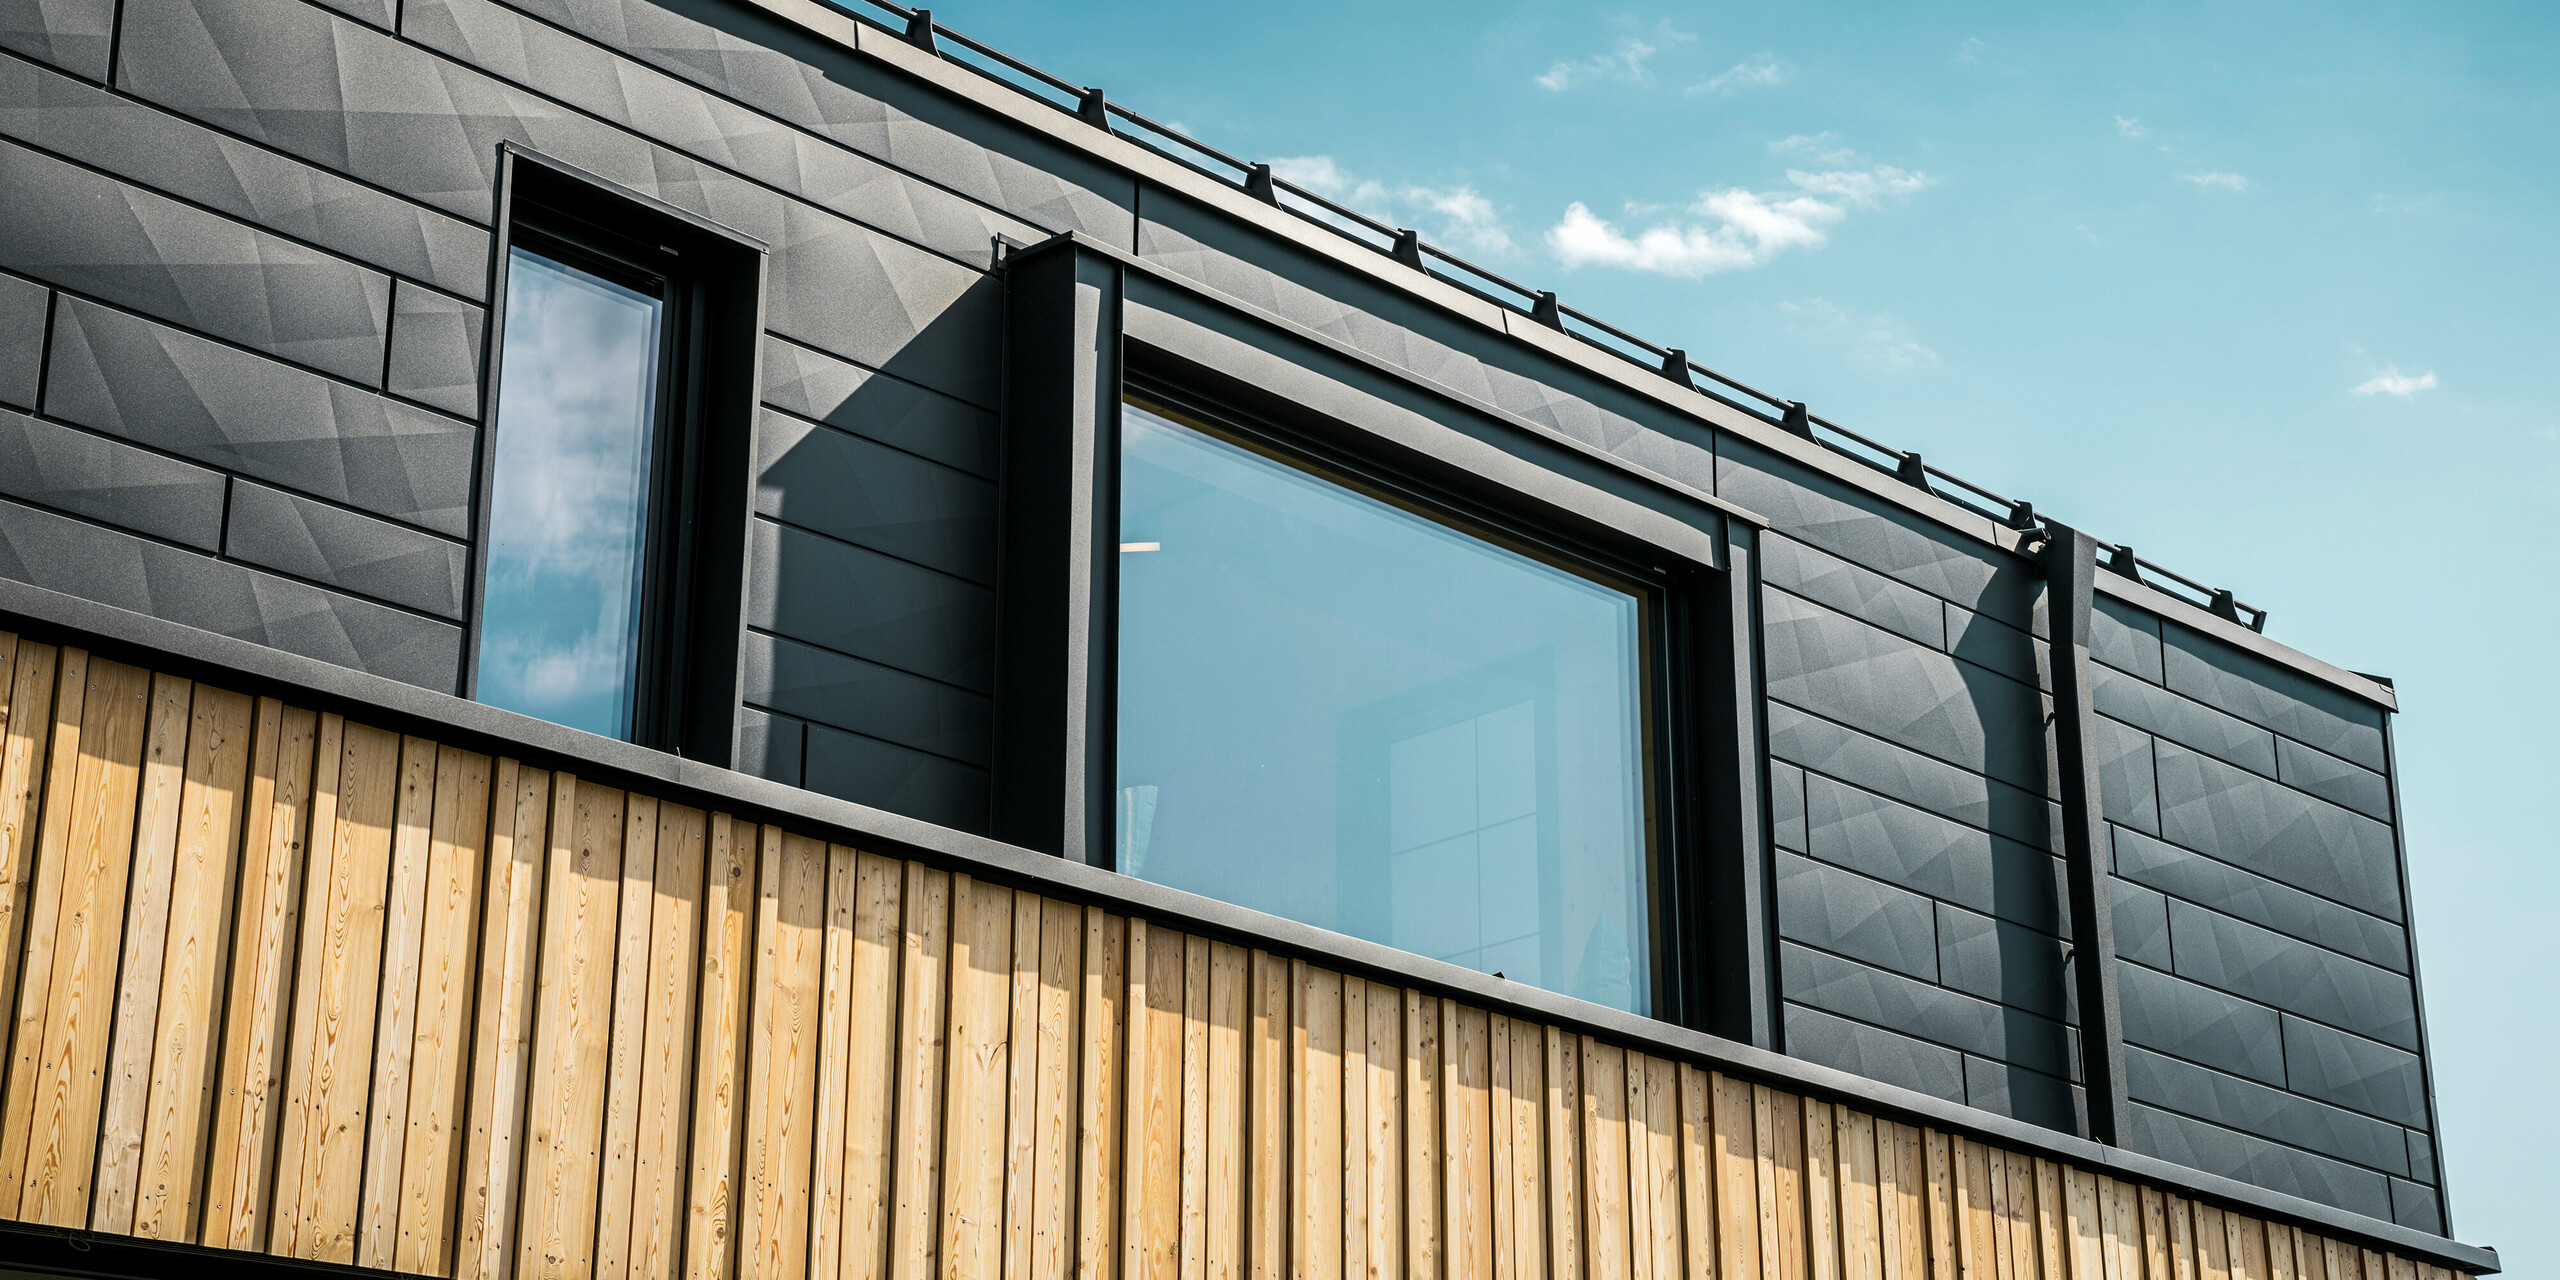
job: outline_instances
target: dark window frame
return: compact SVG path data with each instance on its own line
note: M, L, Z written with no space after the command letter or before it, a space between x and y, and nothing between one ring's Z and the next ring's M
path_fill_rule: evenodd
M630 742L724 767L735 759L746 626L747 550L753 507L753 443L758 404L766 247L755 239L551 158L508 144L501 149L485 360L484 421L475 473L470 603L460 679L462 696L476 698L488 567L509 268L516 247L658 296L665 301L644 535L643 568Z

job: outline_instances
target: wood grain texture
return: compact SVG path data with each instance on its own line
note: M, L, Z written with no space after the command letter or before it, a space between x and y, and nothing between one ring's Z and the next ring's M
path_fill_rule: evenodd
M851 1031L856 987L853 974L855 922L858 904L859 857L849 846L835 845L828 847L818 1017L819 1056L816 1068L813 1147L811 1157L808 1275L833 1277L842 1273L847 1204L847 1106L851 1081Z
M645 1048L649 960L657 863L658 801L634 792L625 803L617 900L604 1107L599 1140L598 1202L591 1274L620 1277L628 1273L643 1060Z
M153 677L127 880L121 935L121 962L115 970L115 1006L97 1131L91 1227L118 1234L131 1234L139 1191L140 1162L176 867L193 693L192 683L164 675Z
M904 915L900 983L896 1117L892 1182L894 1200L888 1275L894 1280L930 1280L935 1274L940 1236L939 1205L946 1015L954 912L954 877L910 862L902 891Z
M799 1276L806 1272L811 1208L807 1191L814 1145L821 978L823 965L827 847L768 825L759 832L756 963L748 1071L741 1187L740 1271L747 1276Z
M548 829L553 777L504 758L496 765L492 817L482 914L482 939L473 1016L472 1062L454 1273L470 1280L506 1275L512 1261L532 1037L532 1018L543 895L548 875Z
M646 1019L637 1071L637 1127L632 1139L632 1177L629 1243L624 1253L629 1277L665 1280L678 1274L682 1264L681 1233L685 1220L685 1143L692 1079L693 1047L705 881L710 865L707 815L697 809L665 803L658 808L654 879L649 909L650 933L645 964L623 976L625 981L646 981Z
M396 784L375 1032L373 1074L364 1145L371 1158L364 1161L358 1216L357 1259L360 1265L387 1270L395 1259L402 1168L409 1129L407 1114L420 992L433 813L436 795L437 745L420 737L404 738Z
M0 1216L22 1219L32 1117L41 1085L48 1014L52 1003L52 972L62 948L61 914L72 813L78 802L72 789L81 763L80 743L87 703L89 657L83 649L61 648L52 701L52 723L43 735L41 761L27 760L28 786L33 791L39 773L45 810L35 813L32 793L27 799L16 880L26 886L25 925L19 932L22 953L14 957L17 987L5 1089L0 1089Z
M692 1128L687 1171L688 1200L683 1272L687 1280L730 1280L740 1274L737 1263L738 1174L757 893L755 827L715 813L709 824L699 1005L697 1014Z
M884 1273L888 1254L892 1183L898 978L903 944L901 906L906 873L903 863L866 853L857 855L851 929L851 999L842 1064L845 1080L838 1273L845 1280L864 1280Z
M941 1251L943 1274L950 1277L998 1277L1002 1265L1004 1168L1007 1151L1007 1109L1010 1093L1009 1042L1014 914L1011 892L955 875L953 889L946 1118L941 1167Z
M36 878L36 851L43 781L55 728L57 665L66 655L61 649L0 632L0 663L6 663L6 680L0 682L0 756L0 1016L10 1019L0 1030L0 1051L20 1020L18 997L21 966L32 952L50 947L28 936L28 925ZM15 1216L23 1167L23 1144L11 1145L16 1055L0 1053L0 1216ZM77 686L63 690L77 699Z

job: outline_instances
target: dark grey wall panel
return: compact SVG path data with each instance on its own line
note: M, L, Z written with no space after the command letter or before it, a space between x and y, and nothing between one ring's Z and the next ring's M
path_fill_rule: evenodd
M1717 493L1771 520L1775 528L1846 559L2012 625L2038 616L2031 630L2046 634L2041 618L2042 578L2026 559L1991 549L1728 434L1717 437Z
M1791 1003L1784 1005L1783 1024L1785 1050L1792 1056L1959 1103L1965 1101L1965 1082L1960 1052Z
M751 707L742 707L739 712L739 737L735 767L740 771L796 787L802 785L806 724L794 718L776 715Z
M2173 1059L2134 1046L2127 1049L2128 1086L2136 1100L2404 1177L2410 1172L2402 1128L2244 1079Z
M482 0L407 0L400 14L403 34L514 83L534 88L593 115L915 243L981 266L988 264L997 235L1027 243L1047 237L1044 230L908 176L878 162L511 10Z
M2063 1024L1788 942L1781 946L1782 993L1788 1000L1998 1060L2015 1063L2066 1078L2074 1073L2072 1040Z
M808 789L969 831L983 831L988 823L989 779L986 771L882 741L813 724L808 730L804 784Z
M362 595L457 620L464 618L470 557L464 544L245 481L234 482L224 553L234 558Z
M2414 1179L2432 1185L2438 1181L2433 1143L2429 1134L2423 1130L2403 1129L2406 1139L2408 1164Z
M2115 945L2118 956L2160 969L2171 969L2174 957L2171 941L2170 902L2160 894L2121 880L2110 879L2109 890Z
M787 206L775 264L768 277L768 326L777 333L984 407L996 405L997 367L990 355L999 333L1002 294L993 278L795 202Z
M2359 962L2290 937L2180 901L2170 904L2177 962L2174 970L2181 976L2412 1050L2419 1046L2413 988L2410 978Z
M993 584L996 576L996 493L994 483L845 432L767 411L759 420L757 436L757 509L765 515L982 584Z
M2369 1216L2389 1219L2391 1206L2384 1175L2137 1103L2127 1146L2145 1154Z
M2157 746L2164 838L2394 921L2403 919L2396 848L2390 827L2165 741Z
M681 0L662 6L635 0L533 0L518 7L793 124L1051 230L1076 230L1122 248L1134 247L1135 190L1133 181L1088 158L943 97L755 10L717 0Z
M1813 860L1782 853L1778 855L1777 902L1781 935L1932 982L1938 979L1933 909L1929 899Z
M2444 1233L2441 1196L2433 1187L2420 1185L2395 1177L2390 1183L2393 1220L2401 1225L2438 1234Z
M989 758L991 707L984 696L908 673L781 638L751 632L744 647L746 700L761 707L885 740L905 744L982 768Z
M2076 1001L2071 987L2067 945L2051 935L1941 902L1936 905L1941 980L1946 986L2053 1020L2068 1022L2076 1018Z
M979 407L870 370L787 340L768 337L763 348L763 397L767 404L990 480L997 474L999 435L996 416Z
M2092 658L2154 683L2163 682L2164 674L2160 621L2157 617L2101 593L2093 598L2091 646Z
M0 0L0 48L24 54L93 80L106 79L114 26L115 0Z
M1806 779L1809 852L1818 858L1939 898L2058 935L2068 934L2057 860L2042 850L1943 819L1815 774Z
M42 359L51 295L43 286L12 276L0 275L0 404L33 410L40 390Z
M1947 626L1947 649L1957 657L2050 692L2051 685L2048 646L2020 628L1957 605L1942 604Z
M485 297L491 241L488 231L116 94L15 60L0 59L0 130L56 154L122 174L152 188L470 298Z
M995 602L993 589L786 525L758 520L750 537L748 625L985 694L992 690Z
M0 142L0 265L198 330L374 386L380 377L391 280L385 275L7 142Z
M2099 769L2102 815L2108 820L2155 834L2159 829L2157 780L2152 737L2101 715L2095 719L2096 732L2090 748Z
M63 511L210 551L218 549L223 519L225 480L219 473L104 437L0 409L0 492Z
M2022 787L2042 789L2045 763L2042 701L2036 689L1787 594L1772 590L1762 592L1768 694L1951 763L1979 770Z
M445 692L456 688L462 630L454 626L0 499L0 574L48 589Z
M2119 874L2176 896L2402 973L2409 971L2408 946L2401 926L2173 845L2119 830L2114 835L2115 866Z
M2140 966L2124 965L2118 970L2126 1042L2148 1046L2189 1060L2279 1086L2285 1084L2286 1054L2277 1012Z
M97 305L65 298L58 310L45 408L48 413L191 458L455 536L467 532L478 432L470 425Z
M1967 1055L1963 1061L1967 1104L2066 1133L2087 1134L2085 1090L2072 1082L2021 1066Z
M453 299L401 280L395 284L394 309L385 382L385 390L466 418L480 418L481 378L486 310L478 305Z
M395 0L313 0L314 3L324 4L345 14L381 28L388 29L393 26Z
M1771 824L1773 843L1779 848L1802 852L1808 851L1808 825L1806 795L1806 774L1803 768L1773 761L1769 766L1771 799Z
M1773 702L1767 708L1771 754L1927 810L2039 847L2049 847L2051 804L2041 795L1932 758L1796 708Z
M1947 647L1944 604L1937 598L1786 537L1772 533L1759 541L1760 566L1764 581L1937 649Z
M2252 654L2246 653L2172 623L2164 626L2166 681L2169 687L2285 735L2377 770L2384 767L2382 709Z
M2092 699L2098 713L2268 776L2276 774L2274 734L2159 687L2103 666L2093 668Z
M2383 775L2285 738L2276 740L2277 776L2287 785L2359 811L2384 823L2393 820L2389 782Z
M2426 1125L2427 1113L2422 1066L2415 1055L2332 1028L2287 1015L2282 1028L2288 1087L2296 1092L2412 1126Z

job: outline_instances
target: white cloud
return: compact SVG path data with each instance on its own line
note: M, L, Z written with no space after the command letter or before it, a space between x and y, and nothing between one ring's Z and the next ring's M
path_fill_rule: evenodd
M1273 159L1274 175L1334 201L1394 223L1419 227L1433 242L1472 252L1501 255L1514 251L1515 243L1492 202L1468 184L1440 187L1412 184L1392 185L1378 180L1356 177L1326 155Z
M1778 308L1790 328L1805 337L1846 350L1852 360L1889 373L1911 373L1937 366L1940 355L1914 337L1902 322L1887 314L1854 311L1819 297L1803 302L1784 302Z
M1842 144L1836 134L1828 130L1812 135L1793 135L1767 143L1771 153L1782 155L1803 155L1825 165L1839 166L1857 163L1860 158L1858 153Z
M1988 47L1979 38L1968 37L1959 47L1955 60L1958 64L1970 66L1979 62Z
M1888 196L1907 196L1933 184L1928 175L1880 165L1867 171L1788 171L1793 190L1757 192L1738 187L1704 192L1678 217L1630 233L1592 213L1584 202L1572 202L1559 222L1546 233L1547 244L1567 266L1598 265L1690 278L1761 265L1788 248L1822 246L1827 240L1827 228L1843 220L1852 207L1872 207Z
M1784 83L1794 73L1794 67L1785 61L1764 53L1748 61L1736 65L1704 81L1690 86L1685 92L1691 95L1706 94L1728 95L1750 89L1775 87Z
M2249 180L2243 175L2226 172L2198 172L2177 175L2179 179L2207 189L2223 189L2235 192L2246 192L2249 188Z
M1695 41L1694 33L1680 32L1665 22L1649 37L1624 37L1611 51L1578 61L1558 60L1546 72L1534 78L1536 84L1551 91L1561 92L1580 84L1595 82L1645 84L1652 78L1645 63L1666 46Z
M2351 394L2368 397L2380 394L2409 398L2419 391L2434 389L2439 385L2436 375L2431 371L2416 375L2405 375L2394 366L2388 366L2386 370L2351 388Z
M2130 140L2139 140L2147 136L2151 131L2137 119L2118 115L2114 118L2117 129L2121 136Z

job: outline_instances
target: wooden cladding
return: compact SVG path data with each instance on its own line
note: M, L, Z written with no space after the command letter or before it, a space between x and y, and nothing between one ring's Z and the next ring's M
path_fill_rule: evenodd
M0 1218L435 1275L1260 1280L2413 1280L2451 1273L2116 1180L1291 958L817 839L0 634L0 1009L13 1010L0 1103Z

